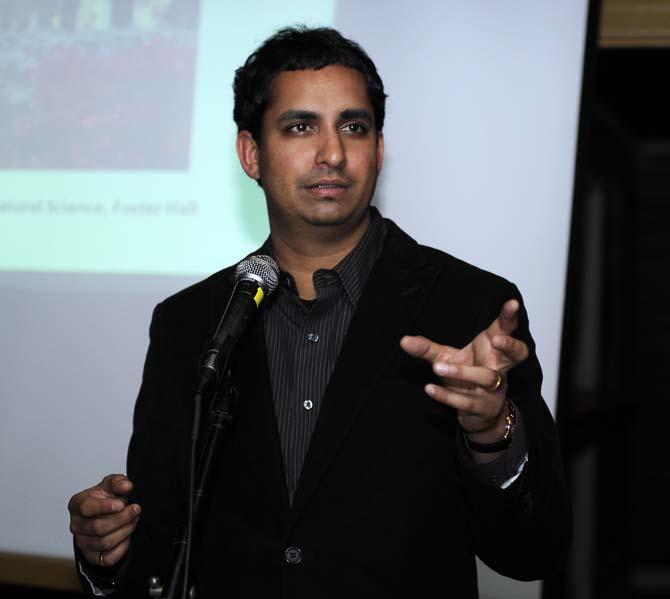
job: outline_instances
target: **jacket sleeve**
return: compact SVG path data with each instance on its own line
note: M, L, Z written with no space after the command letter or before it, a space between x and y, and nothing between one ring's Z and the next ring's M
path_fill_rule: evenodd
M149 576L159 576L165 585L171 563L174 540L184 512L186 490L183 485L186 462L189 425L192 417L188 399L189 383L183 380L183 357L176 355L170 343L166 311L160 303L154 311L150 328L150 341L143 371L142 382L134 410L133 427L127 458L127 473L134 486L130 501L138 503L142 508L138 526L133 535L126 565L117 580L118 593L113 596L134 597L148 596Z
M475 477L465 476L465 483L470 505L477 554L491 568L507 576L521 580L545 579L559 568L565 556L569 542L570 520L568 496L556 429L551 413L541 396L542 372L536 355L534 342L529 331L528 317L520 293L514 285L507 284L501 296L488 298L478 320L479 330L484 330L495 318L506 300L515 298L520 302L519 325L515 335L529 346L530 354L527 360L510 371L508 395L523 418L528 456L528 460L520 476L505 490L483 483Z

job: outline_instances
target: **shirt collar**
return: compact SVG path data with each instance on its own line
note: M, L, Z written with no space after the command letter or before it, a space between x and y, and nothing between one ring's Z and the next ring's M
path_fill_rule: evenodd
M329 283L335 278L331 275L335 273L352 305L356 306L359 300L366 282L376 261L381 253L386 232L386 226L384 221L376 207L370 205L370 224L363 237L354 249L331 270L321 269L315 272L313 276L316 289ZM280 278L280 285L285 285L295 292L295 285L292 274L282 271ZM268 237L258 252L274 256L270 237Z
M340 262L333 269L338 275L343 286L352 304L356 306L359 300L366 282L382 250L386 229L384 222L378 210L374 207L370 207L370 224L365 234L355 248Z

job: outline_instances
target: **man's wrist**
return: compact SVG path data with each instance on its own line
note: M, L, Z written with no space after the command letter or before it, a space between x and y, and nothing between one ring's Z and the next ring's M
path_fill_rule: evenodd
M482 431L469 431L463 430L466 442L472 442L476 444L493 444L498 442L511 435L507 433L508 419L513 409L510 403L507 399L497 419L495 425Z
M79 574L85 589L88 587L94 596L109 596L117 591L118 581L121 574L127 567L128 556L129 551L118 563L113 566L102 566L93 564L86 559L78 546L74 542L75 553L75 557Z
M463 467L475 479L487 485L503 489L511 485L518 477L528 459L528 449L523 419L523 415L513 403L516 415L516 424L510 445L507 449L496 453L479 453L472 450L468 447L465 432L458 435L458 443L460 460Z

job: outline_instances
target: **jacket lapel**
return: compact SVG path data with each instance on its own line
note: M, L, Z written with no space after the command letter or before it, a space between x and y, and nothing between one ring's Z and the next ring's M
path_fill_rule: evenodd
M439 270L437 266L427 263L421 255L417 243L387 219L388 230L384 248L370 275L353 317L334 371L324 396L324 401L303 467L291 514L291 525L298 518L333 460L352 425L387 363L399 349L399 340L410 328Z

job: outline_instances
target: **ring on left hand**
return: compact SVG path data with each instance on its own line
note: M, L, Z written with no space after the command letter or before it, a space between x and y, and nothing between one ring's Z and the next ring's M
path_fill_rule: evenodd
M496 371L497 379L493 386L492 386L488 388L484 388L489 392L494 392L498 390L501 386L503 382L503 377L500 372Z

